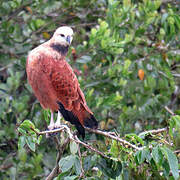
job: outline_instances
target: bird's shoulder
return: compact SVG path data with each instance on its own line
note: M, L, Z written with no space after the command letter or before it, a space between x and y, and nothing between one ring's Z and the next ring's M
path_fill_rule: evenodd
M42 44L30 51L28 57L28 61L43 61L50 60L48 61L53 60L61 60L65 59L65 57L61 55L61 54L57 52L52 48L51 47L49 44L50 43L45 43L43 44Z
M64 102L63 105L67 104L71 101L73 101L78 98L78 94L77 90L79 86L78 80L73 70L69 64L65 61L63 61L63 68L62 65L56 64L53 67L52 72L51 70L50 80L54 89L57 94L58 99L60 102ZM64 101L66 100L67 102L65 103Z
M53 63L52 68L51 75L51 79L53 83L57 85L58 84L63 86L59 86L62 88L72 88L75 84L77 87L78 82L77 78L73 70L69 64L64 60L62 60L62 61Z

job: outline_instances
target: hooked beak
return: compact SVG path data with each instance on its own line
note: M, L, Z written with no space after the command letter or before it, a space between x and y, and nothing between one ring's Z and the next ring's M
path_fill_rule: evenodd
M67 36L66 41L69 43L67 44L71 44L71 37L69 36Z

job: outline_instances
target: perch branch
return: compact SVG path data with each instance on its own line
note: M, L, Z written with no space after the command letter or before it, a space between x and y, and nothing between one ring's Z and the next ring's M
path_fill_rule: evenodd
M120 138L116 135L114 134L111 133L113 132L107 132L96 129L85 128L87 131L102 135L107 137L111 139L113 139L125 145L127 145L132 148L136 150L141 150L144 148L142 147L137 147L136 145L132 144L127 141Z
M61 125L63 126L57 129L38 132L34 130L32 131L36 132L39 135L47 134L51 133L50 134L55 132L59 132L64 130L69 134L69 138L80 144L81 144L87 148L103 156L103 157L110 158L103 153L97 150L91 146L81 141L76 137L78 136L74 137L74 136L71 132L69 128L65 125ZM108 138L113 139L119 142L124 145L127 145L132 148L136 150L141 150L145 147L139 147L117 136L115 133L102 131L98 129L92 129L85 127L86 130L90 132L102 135ZM161 128L161 129L146 131L142 133L144 134L156 134L164 132L168 130L167 128Z
M59 132L63 130L67 130L65 131L69 134L69 138L75 141L76 142L81 144L87 148L88 148L93 151L107 158L109 156L107 156L103 153L97 150L89 145L85 143L84 143L78 139L73 137L72 133L71 133L69 128L65 125L62 125L62 127L57 129L44 131L40 132L35 131L35 129L32 129L33 131L39 135L47 134L57 132ZM92 129L85 127L85 128L87 131L102 135L107 137L111 139L113 139L125 145L127 145L132 148L136 150L141 150L144 148L142 147L137 147L136 145L132 144L127 141L122 139L115 135L111 132L107 132L96 129Z
M31 131L32 129L38 136L41 135L48 134L52 134L58 132L62 132L60 131L64 130L64 127L59 128L51 130L47 130L40 132L39 132L35 129L31 127Z
M69 127L66 125L61 125L61 127L57 129L44 131L40 132L37 132L35 129L31 128L37 135L51 134L57 132L65 131L68 135L68 138L67 138L62 146L60 146L59 141L57 137L54 139L56 143L56 146L58 150L58 153L56 159L56 165L46 179L47 180L52 180L53 178L58 176L58 175L61 171L59 168L59 161L67 145L70 141L70 140L75 141L78 145L78 147L80 143L82 145L86 148L108 159L112 157L110 157L88 144L84 142L80 141L76 134L72 134ZM108 138L113 139L121 143L122 147L123 145L127 145L132 148L136 151L142 150L144 148L143 146L139 147L121 138L116 134L112 132L107 132L97 129L92 129L85 127L86 130L90 132L102 135ZM165 132L169 129L167 128L161 128L161 129L145 131L143 134L156 134ZM78 152L79 154L79 156L81 156L80 152L80 148ZM166 106L165 108L167 109ZM82 168L82 163L81 166ZM169 109L168 110L169 112Z

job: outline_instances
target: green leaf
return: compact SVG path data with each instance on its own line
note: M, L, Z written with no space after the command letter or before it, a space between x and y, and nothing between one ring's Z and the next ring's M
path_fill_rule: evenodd
M106 175L111 178L115 178L119 176L121 174L122 170L122 165L120 161L116 161L112 159L102 158L101 157L98 161L97 165L100 170Z
M56 179L55 177L54 180L62 180L63 178L68 176L69 174L69 172L61 172Z
M74 164L75 168L75 171L77 175L80 175L81 173L81 167L80 160L78 156L77 157L76 155Z
M174 127L172 127L180 131L180 116L178 115L174 116L172 116L170 120L171 121L175 122L174 123Z
M23 121L24 122L20 125L20 129L21 128L28 131L32 129L31 128L35 129L35 125L29 120L27 120Z
M103 49L107 47L107 41L104 39L102 39L101 42L101 46Z
M119 148L117 142L118 141L112 140L110 151L111 152L113 157L117 157L119 153Z
M26 135L26 131L23 129L19 127L18 130L21 134Z
M91 29L91 33L94 37L95 36L97 32L98 31L94 28Z
M125 51L124 50L123 48L119 48L115 49L114 53L117 54L121 54Z
M68 176L64 177L64 180L73 180L77 178L79 176L74 175L72 176Z
M108 23L105 21L101 21L100 26L103 30L104 29L108 28Z
M125 34L125 40L123 40L127 43L133 40L133 34Z
M162 166L164 170L164 175L168 178L169 177L170 169L168 161L165 159L164 158L162 165Z
M78 59L77 60L78 63L87 63L91 61L93 59L89 56L85 55L83 56L82 56Z
M27 161L27 153L25 148L21 148L23 149L18 149L18 156L20 160L24 163Z
M63 171L61 172L66 172L70 170L73 166L75 162L75 156L73 155L69 155L71 156L68 156L64 158L61 159L59 163L60 169Z
M38 138L36 142L37 144L41 144L40 143L42 139L42 135L41 135L39 136L38 137ZM36 128L36 130L37 130L37 129Z
M137 160L138 164L142 164L148 156L149 154L149 150L147 149L142 149L144 150L140 150L136 152L135 157Z
M163 153L166 157L168 161L170 169L174 178L176 179L174 180L178 180L179 178L178 163L177 157L175 155L170 149L166 147L162 147L161 149Z
M45 24L45 21L41 19L36 19L35 24L36 28L39 28Z
M174 17L176 24L177 25L179 30L180 30L180 17L178 15L174 15Z
M127 9L131 7L131 0L123 0L123 5L125 9Z
M129 66L130 68L131 62L128 58L124 63L124 70L128 70Z
M75 141L71 141L70 144L70 150L73 155L75 155L77 153L78 149L78 145Z
M29 148L30 148L34 153L36 148L35 143L32 137L30 136L28 137L26 137L26 142Z
M24 136L20 136L18 140L18 149L22 149L26 143L26 138Z
M173 115L170 119L169 124L170 124L169 133L172 139L174 140L175 136L174 138L174 134L177 138L180 134L180 116L178 115L174 116Z
M138 143L142 143L140 144L144 145L144 141L143 141L141 136L139 135L138 137L136 134L132 133L129 134L128 135L127 133L126 138L131 139L129 140L136 144Z
M152 151L152 156L154 160L157 164L161 166L162 165L163 155L160 148L158 147L160 146L157 146L153 148Z

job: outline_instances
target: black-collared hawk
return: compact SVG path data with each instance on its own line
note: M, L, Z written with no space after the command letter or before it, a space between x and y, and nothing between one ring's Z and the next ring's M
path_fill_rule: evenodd
M64 26L57 29L54 34L50 40L40 45L31 51L28 56L27 61L26 68L28 81L31 86L34 93L37 98L41 104L42 108L51 110L51 116L50 125L48 126L49 130L60 127L60 120L61 114L65 120L70 122L75 125L80 135L84 138L85 134L85 130L84 127L97 128L98 124L90 109L88 107L83 93L80 88L77 78L71 67L67 62L65 58L67 54L68 50L73 38L73 31L70 27ZM53 116L53 112L58 112L58 115L56 123L54 123Z

